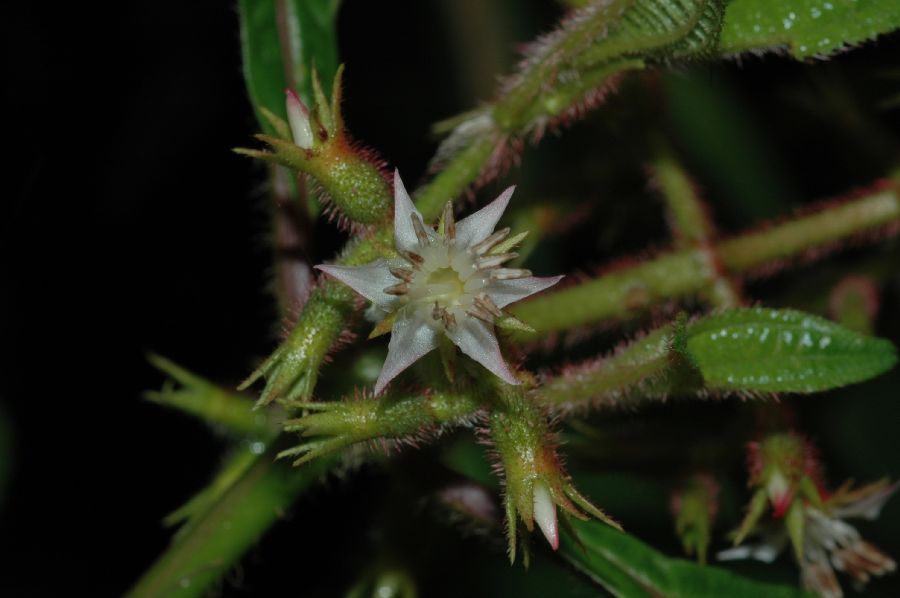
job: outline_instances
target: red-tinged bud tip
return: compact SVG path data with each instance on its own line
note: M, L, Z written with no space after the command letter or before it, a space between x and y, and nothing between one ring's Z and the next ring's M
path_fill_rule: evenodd
M287 88L285 90L287 104L289 108L293 108L301 110L304 114L308 114L308 109L303 102L297 93L293 89Z

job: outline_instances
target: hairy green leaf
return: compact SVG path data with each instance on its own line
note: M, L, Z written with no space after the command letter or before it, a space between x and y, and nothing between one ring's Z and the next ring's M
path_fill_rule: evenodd
M275 134L274 126L263 115L260 109L264 108L285 119L285 88L294 87L309 106L314 98L310 71L315 66L326 85L330 85L338 65L335 20L340 0L240 0L241 42L244 73L248 91L260 125L267 134Z
M561 555L578 569L615 596L626 598L717 598L726 596L730 598L755 598L762 596L773 598L798 598L809 595L795 588L751 581L715 567L701 566L687 560L670 558L645 545L635 537L594 521L572 521L577 537L568 532L560 548Z
M900 4L895 0L732 0L727 7L724 26L721 32L719 50L725 54L785 49L797 59L826 56L900 28Z
M797 311L755 308L728 311L699 320L685 328L685 353L698 367L708 387L714 390L811 393L863 381L889 370L897 361L896 349L890 341L855 333L833 322Z

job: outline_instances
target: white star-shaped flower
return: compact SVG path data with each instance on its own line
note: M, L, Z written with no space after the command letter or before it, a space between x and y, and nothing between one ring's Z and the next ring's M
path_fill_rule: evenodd
M441 334L446 335L461 351L510 384L518 384L518 380L503 359L494 330L494 319L503 315L501 308L555 285L563 276L533 278L528 270L503 267L518 254L503 252L503 243L511 231L507 228L494 232L494 228L505 210L514 190L512 186L486 207L456 223L449 201L445 209L440 232L425 225L403 185L399 172L395 170L394 183L395 204L394 219L395 244L400 260L380 260L358 267L320 265L316 267L342 282L373 303L380 315L394 317L388 355L375 386L375 393L379 395L389 382L416 361L437 347Z

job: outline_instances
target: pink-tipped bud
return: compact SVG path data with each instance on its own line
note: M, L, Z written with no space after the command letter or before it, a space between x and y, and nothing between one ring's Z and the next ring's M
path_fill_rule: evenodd
M298 146L304 149L310 149L313 144L313 134L309 119L309 111L296 93L292 89L287 89L286 92L287 97L286 102L288 118L293 138L294 143Z
M533 512L534 518L545 537L554 550L558 549L559 545L559 534L556 507L546 483L539 480L534 483L533 492L533 499L534 507Z

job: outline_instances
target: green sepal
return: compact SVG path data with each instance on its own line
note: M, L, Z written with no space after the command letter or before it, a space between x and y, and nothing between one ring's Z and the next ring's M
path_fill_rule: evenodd
M515 248L528 236L530 231L526 230L506 239L492 248L488 253L488 255L497 255L506 253Z
M288 122L283 119L267 108L261 106L259 109L262 116L272 127L277 135L282 138L289 140L293 137Z
M339 135L344 129L344 122L342 114L341 105L343 98L343 79L344 65L342 62L338 67L336 71L332 88L332 93L330 113L331 115L331 130L328 132L332 135Z
M153 366L168 375L170 379L160 391L146 391L143 396L147 400L176 409L195 417L238 438L268 436L277 426L275 414L253 413L251 398L220 386L188 370L161 356L150 354L147 358ZM172 381L179 383L181 388L174 387Z
M785 525L789 535L795 556L799 563L803 561L804 538L805 518L803 501L798 500L794 500L785 517Z
M586 497L582 494L571 484L567 484L563 488L566 495L576 505L582 509L592 517L619 531L623 531L621 524L595 505ZM581 517L569 510L568 514L575 514L577 519L587 520L589 517Z
M386 315L381 321L379 321L367 337L370 340L391 332L392 328L397 316L397 311Z
M768 502L768 497L765 488L760 488L753 494L745 516L739 528L734 533L733 543L737 545L743 542L746 537L753 531L764 513Z
M803 497L810 501L811 504L820 510L825 508L821 495L814 481L808 476L805 475L800 478L798 485L798 490Z
M234 152L238 154L261 159L287 167L298 172L304 172L315 175L318 165L312 151L304 149L294 144L289 138L284 139L260 133L254 137L268 145L275 151L267 152L243 148L235 148Z
M495 319L494 323L496 327L503 330L524 332L527 333L535 333L536 330L524 322L513 316L505 313L503 316Z
M312 84L315 101L314 112L319 121L329 134L333 136L336 132L332 113L329 102L321 84L317 69L312 69ZM340 65L336 74L334 83L335 88L341 84L341 75L344 65Z

